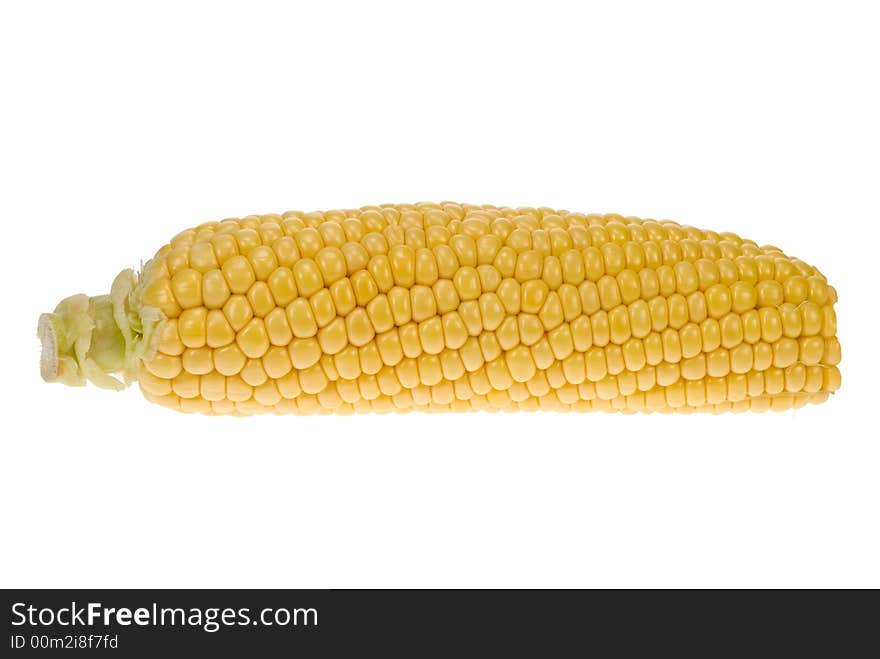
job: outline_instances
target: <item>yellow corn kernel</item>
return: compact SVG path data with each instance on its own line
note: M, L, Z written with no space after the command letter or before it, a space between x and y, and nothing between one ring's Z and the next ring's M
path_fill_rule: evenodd
M246 257L239 254L232 257L223 263L221 270L232 293L237 294L244 294L256 280L256 276L250 263Z
M311 308L308 301L304 298L297 298L292 303L287 306L286 311L288 322L294 336L301 338L305 338L316 335L318 327Z
M436 282L431 288L435 299L434 313L429 314L432 316L436 313L443 314L457 309L460 303L460 297L452 281L441 279ZM423 319L429 316L420 313Z
M240 376L247 384L253 387L257 387L265 383L268 377L264 369L260 360L249 359L241 371Z
M358 307L345 317L346 332L348 340L351 344L358 347L364 345L373 339L375 332L365 309Z
M438 354L444 349L444 340L442 322L440 317L434 316L418 324L418 332L419 342L425 352L434 355Z
M219 269L213 269L206 272L202 277L201 285L202 295L202 300L205 306L210 309L218 309L222 307L230 297L231 292L225 278Z
M209 348L188 348L182 355L181 362L184 370L192 374L199 375L203 375L209 373L213 370L213 351Z
M247 292L246 297L251 309L255 315L262 318L268 314L272 309L276 308L271 292L267 284L262 281L256 281Z
M250 303L246 297L241 295L234 295L229 298L223 307L223 313L232 329L236 332L242 328L250 321L254 314Z
M328 289L324 288L313 294L309 299L309 303L317 326L320 328L324 327L337 317L336 309L333 303L332 297Z
M273 250L269 246L261 245L250 250L247 255L249 261L257 279L261 281L266 281L271 274L278 268L278 260Z
M177 327L180 339L184 346L192 348L198 348L206 345L207 331L206 325L207 315L207 309L203 307L197 307L184 310L180 315Z
M182 369L182 361L180 357L158 353L148 362L144 364L147 371L158 378L169 380L174 378Z
M187 309L199 306L203 304L202 291L202 274L196 270L192 269L184 269L177 272L171 279L171 285L174 296L177 302L182 309Z
M236 334L236 342L246 356L253 358L258 358L263 356L270 346L269 336L262 318L254 318Z

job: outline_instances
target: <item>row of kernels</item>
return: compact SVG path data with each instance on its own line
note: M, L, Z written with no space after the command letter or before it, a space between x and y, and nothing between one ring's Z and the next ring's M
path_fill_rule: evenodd
M379 232L385 230L399 216L405 220L400 223L408 228L438 226L455 226L465 234L473 237L482 233L473 228L487 222L510 221L520 228L532 232L589 227L598 243L610 242L619 243L668 240L672 242L715 243L737 247L743 245L754 247L753 243L743 241L733 234L721 234L678 225L672 222L658 222L610 215L604 216L595 215L585 216L576 213L552 212L546 215L534 214L530 209L520 213L513 209L483 209L468 211L466 215L435 209L424 211L420 209L401 211L406 205L401 206L359 211L329 211L322 213L285 213L283 218L276 216L249 217L239 221L230 220L219 223L208 223L199 236L214 230L220 233L227 231L259 230L263 244L278 233L266 227L281 226L287 234L294 234L307 228L315 229L329 224L336 225L351 223L362 225L362 230L353 232L349 239L360 240L366 232ZM187 243L192 241L192 232L184 232L189 239ZM778 252L764 249L778 258ZM175 239L175 246L181 244L181 240Z
M505 276L516 275L519 280L543 277L553 289L563 281L577 285L586 278L595 282L605 276L618 276L623 298L650 297L657 291L668 294L677 290L684 293L708 289L716 283L731 286L740 278L748 275L747 262L739 262L743 268L739 270L733 262L725 259L714 262L704 258L694 262L674 262L674 268L660 263L658 258L646 264L642 258L621 260L609 247L604 255L598 248L585 249L580 255L575 249L564 252L559 259L555 255L543 257L535 250L528 250L520 254L502 249L486 251L486 262L478 265L488 265L489 261ZM783 300L798 304L809 297L819 304L824 303L828 293L818 277L813 277L816 286L794 285L797 281L806 282L804 278L787 282L784 288L777 282L757 282L757 270L754 280L744 282L752 285L761 284L757 292L740 291L737 296L740 302L753 294L762 305L771 306ZM436 265L437 255L430 250L423 249L416 252L415 281L429 285L439 276ZM448 258L450 271L455 268L455 260ZM409 273L400 281L410 281Z
M276 309L264 320L244 315L233 326L216 310L208 312L204 321L196 322L187 316L167 323L159 342L159 350L166 355L179 355L184 351L208 347L223 348L218 352L219 370L236 373L246 358L260 358L273 346L290 346L293 353L310 355L297 362L314 361L320 353L336 354L350 342L357 347L370 343L377 334L385 334L381 343L389 354L402 353L415 357L425 351L435 355L445 348L463 346L468 337L494 328L498 332L483 336L480 345L488 349L487 359L492 359L498 350L509 350L521 343L530 346L537 345L548 332L549 346L558 357L573 349L584 351L593 345L626 344L629 363L638 364L644 351L649 361L661 352L666 361L675 362L723 347L733 349L732 358L734 365L748 363L753 359L751 349L740 346L741 342L764 344L757 348L759 355L766 354L772 344L778 363L795 358L805 363L816 363L821 359L839 359L839 343L817 337L800 337L797 343L790 335L785 338L780 328L784 325L772 309L744 319L729 313L720 323L709 318L699 324L687 323L678 330L666 329L660 334L649 332L649 310L642 304L616 308L610 315L600 311L589 318L581 316L569 324L563 322L559 309L545 306L553 314L506 316L496 295L486 295L464 318L457 312L430 316L420 323L408 323L398 333L392 330L389 312L379 305L371 311L357 308L344 318L336 318L318 333L317 340L300 341L314 336L318 326L312 322L303 330L303 318L311 318L306 300L298 300L305 308L290 314L297 340L291 343L291 331L281 310ZM644 346L637 340L645 338Z
M381 413L419 411L435 413L448 412L456 413L481 411L496 412L531 411L630 413L640 412L681 413L763 412L768 410L779 411L825 402L828 393L804 394L788 394L750 398L735 402L727 402L691 407L680 403L679 397L672 397L677 406L658 407L657 398L641 392L612 399L573 400L571 389L565 389L542 396L515 400L505 392L493 392L464 401L456 399L447 404L433 403L423 391L417 401L410 391L404 391L394 396L381 395L372 400L361 399L354 403L341 403L336 397L308 395L295 399L283 399L273 405L264 405L253 399L237 402L224 400L211 402L200 399L181 399L172 393L160 397L145 393L146 397L157 404L182 412L221 415L248 416L261 413L292 414L302 415L323 414L349 415L357 413Z
M175 396L179 400L200 398L209 402L228 401L239 404L252 399L259 405L272 406L286 400L316 396L322 406L332 410L342 404L402 395L400 401L410 400L417 406L429 403L450 404L455 400L481 402L482 397L493 397L496 402L504 401L521 402L529 398L556 398L568 404L585 400L612 400L642 393L647 410L660 410L666 407L698 407L790 394L796 395L833 392L840 384L839 372L834 368L797 365L785 369L773 368L766 371L676 382L664 386L629 373L606 377L601 380L576 383L549 379L542 373L526 379L513 377L499 364L490 364L486 368L456 379L446 378L427 369L414 370L408 377L386 368L377 375L364 375L355 379L324 382L321 388L303 387L295 374L278 381L246 382L243 376L224 377L214 373L200 377L187 374L171 382L161 381L157 384L145 376L141 386L149 397ZM201 411L196 404L189 406L190 411Z
M277 255L287 253L284 243L293 239L284 236L281 228L278 224L267 223L261 226L259 231L228 222L219 224L215 230L203 229L192 243L172 244L161 250L157 256L163 256L172 275L181 270L191 268L203 273L224 266L227 261L236 257L247 258L256 273L264 273L272 267Z
M568 360L572 367L582 361L593 379L598 379L611 369L638 371L646 365L657 365L665 361L667 370L681 361L682 376L689 379L702 377L703 373L722 375L728 371L743 372L753 369L762 370L770 366L785 367L797 361L807 364L837 364L840 358L839 344L835 338L824 341L817 337L806 337L797 342L791 339L783 339L774 344L760 342L756 345L741 344L730 351L715 347L707 354L703 352L702 337L695 326L689 325L682 334L667 329L662 335L653 333L644 340L630 339L620 348L611 344L604 350L598 347L572 356L576 343L568 326L563 326L532 345L532 356L543 369L552 359ZM483 334L478 340L465 334L463 327L458 328L457 338L441 334L445 328L441 326L433 337L424 327L400 334L393 330L359 348L352 346L336 356L337 369L350 374L358 374L363 368L376 370L384 364L396 364L403 356L420 357L424 353L434 355L463 348L464 362L473 365L496 359L505 351L512 351L519 341L510 341L505 335ZM263 355L274 377L294 368L303 369L313 366L325 353L320 343L314 339L295 339L285 348L274 346L269 355L236 343L211 352L204 349L185 349L182 358L161 354L147 365L153 374L171 377L182 369L195 373L210 371L212 364L221 373L231 375L239 372L251 361ZM524 355L524 348L515 354ZM354 368L349 362L354 357ZM674 378L679 376L676 368Z
M203 274L191 269L182 270L172 277L169 287L179 307L184 310L202 306L212 309L222 308L233 297L237 295L247 299L256 313L262 316L276 306L284 306L297 296L298 292L296 277L290 269L285 267L275 267L267 277L268 281L256 281L249 266L243 266L240 261L231 260L227 262L233 264L226 273L220 270L210 270ZM309 286L304 286L301 290L309 290Z
M780 343L773 346L762 343L754 347L743 345L732 351L717 349L707 354L700 353L674 361L663 361L659 346L649 350L644 349L649 342L629 341L622 349L612 346L607 349L593 348L584 353L572 353L570 342L566 347L564 337L561 349L557 342L548 359L533 349L530 353L523 346L506 352L505 358L515 381L534 369L545 370L554 360L559 360L568 379L575 378L574 383L585 380L598 381L610 373L615 374L625 370L636 373L655 366L658 380L667 383L681 379L699 379L705 376L720 377L732 372L737 373L773 368L786 368L800 363L805 366L817 364L815 356L799 355L797 344ZM839 361L839 350L833 342L828 343L832 356L821 361L823 365L831 366ZM497 359L501 353L496 351L487 355L483 353L475 362L472 358L467 361L478 366L484 362ZM677 355L665 355L674 359ZM653 358L648 362L649 354Z
M409 286L413 280L428 286L444 275L453 279L459 294L469 300L479 294L483 277L472 266L461 267L454 251L409 250L413 258L375 256L366 263L363 258L344 266L345 254L336 248L326 248L321 252L326 258L317 262L309 258L300 258L291 262L292 268L280 264L271 248L252 249L251 259L237 254L225 260L221 270L213 269L206 272L204 283L201 273L193 269L183 269L173 274L170 286L177 304L184 309L202 304L214 308L221 306L230 294L250 294L282 305L298 294L308 296L350 274L373 280L362 284L361 288L385 290L394 285ZM718 267L704 258L695 265L685 261L656 269L630 270L609 267L598 249L583 252L584 268L580 267L574 251L561 260L554 256L543 259L533 250L517 256L509 262L498 264L507 272L498 272L503 276L515 275L518 280L541 279L554 290L564 282L575 284L583 277L600 282L601 303L606 308L642 297L676 292L687 295L705 289L709 313L723 314L728 307L741 311L756 306L777 306L784 301L798 305L814 292L817 305L828 295L828 287L809 286L804 278L802 286L782 285L775 281L758 281L754 287L747 282L731 282L731 290L725 289L726 283L710 283L722 278L708 274ZM254 286L266 279L267 284Z
M684 407L700 408L706 405L718 405L763 400L757 407L765 409L771 405L770 400L777 396L789 401L792 397L820 402L825 398L821 395L834 392L839 385L839 372L832 368L827 369L797 365L784 369L772 369L765 371L688 381L679 381L666 386L657 386L644 392L647 411L659 411ZM628 382L610 378L596 385L596 395L608 399L631 395L631 387Z

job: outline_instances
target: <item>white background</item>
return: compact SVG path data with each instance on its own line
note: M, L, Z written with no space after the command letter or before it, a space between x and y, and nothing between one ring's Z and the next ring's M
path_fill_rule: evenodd
M489 2L225 3L11 2L0 9L0 175L3 425L0 464L0 585L25 587L716 586L880 586L878 398L878 201L880 130L878 19L868 2L613 3ZM135 387L123 393L43 384L38 373L37 317L72 292L105 293L116 272L149 257L177 231L202 221L251 213L444 199L668 218L773 244L821 268L838 290L843 388L825 405L782 414L709 416L508 415L216 418L180 415L146 403Z

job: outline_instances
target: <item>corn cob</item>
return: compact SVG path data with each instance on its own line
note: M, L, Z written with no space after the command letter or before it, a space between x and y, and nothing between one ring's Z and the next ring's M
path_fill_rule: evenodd
M136 276L130 269L119 273L108 296L73 295L39 320L44 380L119 389L136 380L147 399L179 411L218 414L503 410L648 411L663 412L781 410L823 401L840 386L840 345L836 337L835 290L815 267L735 235L618 215L586 215L548 209L422 203L308 213L292 212L205 223L174 236Z

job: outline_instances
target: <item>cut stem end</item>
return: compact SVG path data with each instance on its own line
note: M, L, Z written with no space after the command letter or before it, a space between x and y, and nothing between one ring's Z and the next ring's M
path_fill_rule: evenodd
M153 308L140 308L135 288L136 278L132 270L125 270L115 279L109 295L91 297L80 294L63 299L53 312L42 314L38 322L37 334L41 343L40 374L46 382L59 382L72 386L82 386L88 381L102 388L121 390L136 378L140 359L151 358L164 317Z
M56 333L53 325L52 314L45 313L40 316L38 323L37 335L41 343L40 372L42 379L47 382L53 382L57 380L58 376L58 343Z

